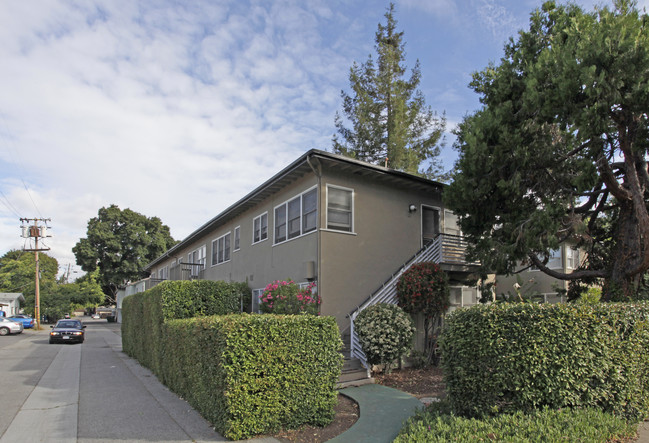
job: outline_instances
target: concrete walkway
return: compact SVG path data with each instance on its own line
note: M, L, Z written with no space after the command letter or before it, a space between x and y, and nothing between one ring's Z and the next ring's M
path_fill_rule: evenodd
M413 415L417 409L424 405L414 396L392 388L376 384L368 384L363 386L346 388L338 392L349 397L359 404L360 416L357 422L344 433L329 441L339 443L373 443L392 442L401 429L406 419Z

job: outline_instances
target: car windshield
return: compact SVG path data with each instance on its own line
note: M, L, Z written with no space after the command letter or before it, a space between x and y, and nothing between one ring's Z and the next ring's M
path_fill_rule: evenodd
M81 326L79 322L75 321L59 321L56 326L58 328L80 328Z

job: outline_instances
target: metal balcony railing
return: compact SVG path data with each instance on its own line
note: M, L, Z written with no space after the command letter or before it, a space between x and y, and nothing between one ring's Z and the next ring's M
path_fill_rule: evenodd
M191 263L181 262L173 266L171 266L169 274L169 280L175 281L182 280L199 280L204 278L204 269L205 265L202 263Z

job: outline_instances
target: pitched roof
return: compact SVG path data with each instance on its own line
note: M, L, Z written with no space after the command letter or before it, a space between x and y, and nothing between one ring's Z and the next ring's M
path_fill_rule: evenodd
M196 239L220 226L257 205L290 184L309 173L316 173L323 167L328 169L333 168L343 172L350 171L357 175L370 177L375 180L392 185L396 185L417 191L430 191L431 187L441 191L445 184L418 176L381 166L371 164L347 157L315 149L311 149L275 175L238 201L210 220L162 255L147 265L144 269L149 269L169 257L173 256L176 251L186 246Z

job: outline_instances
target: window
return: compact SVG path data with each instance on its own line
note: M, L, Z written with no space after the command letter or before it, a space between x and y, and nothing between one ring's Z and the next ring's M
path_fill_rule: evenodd
M236 226L234 230L234 240L233 251L238 251L240 248L240 226Z
M260 242L267 239L268 235L268 213L264 213L253 220L253 244Z
M546 266L550 269L558 269L562 268L562 262L561 249L557 249L550 251L550 256L548 262Z
M327 186L327 229L349 232L353 232L353 190L331 186Z
M567 267L571 269L576 269L578 268L580 264L579 259L579 250L577 249L573 249L572 247L568 246L566 248L567 263Z
M228 233L223 236L218 238L212 242L212 266L226 262L230 260L230 255L231 233Z
M301 234L301 225L300 221L301 217L301 199L298 197L288 202L288 238L291 239L296 237Z
M307 192L302 195L302 232L307 233L315 230L317 226L317 190L315 188Z
M276 244L286 240L286 203L275 208L275 236L274 240Z
M277 244L300 236L307 233L315 230L317 226L317 188L314 188L282 204L275 208L275 220L274 243Z
M254 313L260 313L260 308L261 300L262 294L263 296L264 289L253 289L252 292L252 299L251 312Z
M190 270L190 277L197 277L201 271L205 268L206 256L206 247L204 244L203 246L193 251L188 254L188 263Z
M549 250L549 254L548 261L546 267L550 269L562 269L562 262L561 249L555 249L550 251ZM538 271L540 269L535 266L530 266L530 270ZM540 255L538 257L542 263L544 259L544 256Z

